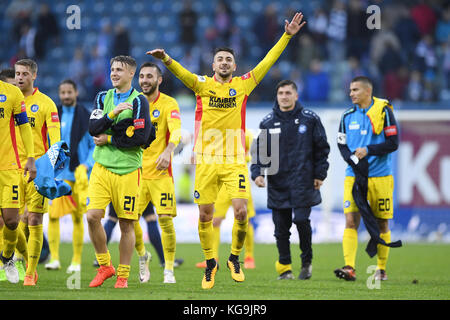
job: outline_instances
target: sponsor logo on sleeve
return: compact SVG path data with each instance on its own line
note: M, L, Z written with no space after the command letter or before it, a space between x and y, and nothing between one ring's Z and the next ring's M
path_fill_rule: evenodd
M134 122L134 128L137 129L141 129L145 127L145 119L135 119Z
M59 117L57 112L52 112L51 115L51 121L54 122L59 122Z
M251 78L251 73L249 72L241 76L241 78L242 80L246 80Z
M94 109L91 114L90 119L93 119L97 120L103 117L103 111L100 109Z
M337 136L337 140L338 144L341 144L345 145L346 143L346 134L344 133L339 132Z
M397 134L397 128L394 124L393 126L391 126L384 128L385 137L386 136L398 135Z
M173 110L172 112L171 110L171 118L178 119L180 119L180 114L177 110Z

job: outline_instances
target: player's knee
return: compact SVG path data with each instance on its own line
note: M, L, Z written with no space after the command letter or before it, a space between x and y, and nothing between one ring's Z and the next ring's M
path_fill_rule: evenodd
M222 218L214 218L213 221L213 227L220 227L223 220Z
M32 226L38 225L42 224L43 220L43 214L32 212L30 212L28 216L28 224Z
M17 229L20 219L18 214L17 216L5 217L4 218L4 224L8 229L13 230Z
M247 209L245 205L243 206L239 206L241 207L236 208L235 213L235 218L238 220L242 221L246 219L247 219Z
M94 224L99 223L101 222L101 218L98 213L99 212L93 211L88 211L86 215L88 224Z

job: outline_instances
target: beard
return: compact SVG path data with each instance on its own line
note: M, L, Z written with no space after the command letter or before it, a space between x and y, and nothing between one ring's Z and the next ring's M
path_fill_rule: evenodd
M157 87L156 84L152 85L151 83L150 85L150 89L149 87L148 91L144 91L142 92L146 95L150 95L152 94L156 91Z
M61 101L64 106L75 106L75 100L73 99L65 99Z

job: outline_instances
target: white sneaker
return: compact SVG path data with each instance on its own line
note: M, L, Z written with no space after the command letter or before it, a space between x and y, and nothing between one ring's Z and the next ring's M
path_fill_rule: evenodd
M5 265L4 263L3 270L5 271L5 275L7 279L10 283L14 283L14 284L19 282L19 273L15 265L15 263L13 259L10 259Z
M67 268L66 273L80 272L81 270L81 265L79 264L72 264Z
M151 255L150 252L146 252L144 256L140 256L139 259L139 277L140 283L145 283L149 281L150 280L150 276L149 263L151 259Z
M48 270L57 270L61 269L61 266L59 260L52 260L44 266Z
M174 276L174 272L171 270L164 270L164 279L163 283L176 283L176 280Z

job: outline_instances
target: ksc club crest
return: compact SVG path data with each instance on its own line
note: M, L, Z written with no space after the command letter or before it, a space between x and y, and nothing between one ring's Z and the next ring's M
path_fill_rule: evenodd
M154 111L153 109L152 115L154 118L158 118L160 114L160 111L156 109Z
M231 96L231 97L236 95L237 91L236 93L236 90L231 88L229 91L229 96Z

